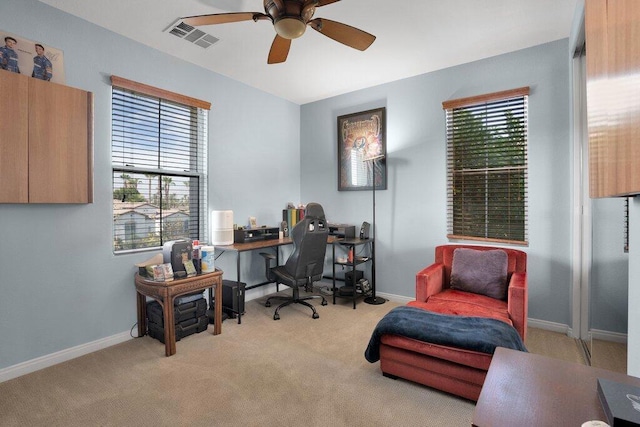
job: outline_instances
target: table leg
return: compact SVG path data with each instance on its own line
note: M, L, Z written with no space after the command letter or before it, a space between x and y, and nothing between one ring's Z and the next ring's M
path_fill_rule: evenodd
M214 335L221 334L222 324L222 279L214 285L215 296L214 313Z
M236 261L237 265L237 282L240 282L240 269L241 271L240 262L240 251L237 252L237 257Z
M356 309L356 296L357 298L356 289L356 263L355 250L356 246L354 245L350 247L350 252L353 254L352 259L352 285L353 295L352 293L353 298L352 301L353 305L353 309Z
M166 356L170 356L176 353L176 336L174 314L173 306L174 304L174 297L168 297L163 302L164 326L165 352Z
M138 328L138 337L142 337L142 336L146 335L146 297L137 291L137 306Z
M333 303L335 306L336 302L336 278L335 280L336 275L335 262L336 262L335 255L335 245L336 244L332 245L332 277L332 291Z
M279 247L277 246L275 247L276 257L276 266L278 266L280 265L279 256ZM276 292L279 292L279 283L276 279Z

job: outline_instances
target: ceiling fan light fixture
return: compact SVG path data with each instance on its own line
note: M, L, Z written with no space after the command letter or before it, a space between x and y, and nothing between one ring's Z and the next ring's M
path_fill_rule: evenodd
M292 17L288 16L280 19L276 21L274 25L276 31L278 35L286 39L294 39L299 37L303 35L306 29L306 23L297 17Z

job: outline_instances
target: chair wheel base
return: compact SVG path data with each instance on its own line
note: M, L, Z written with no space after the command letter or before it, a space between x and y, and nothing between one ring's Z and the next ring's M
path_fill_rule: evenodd
M323 300L321 304L323 306L325 306L329 303L325 300Z
M275 315L274 313L273 319L276 320L280 320L280 315L276 313Z
M314 319L320 318L319 317L318 313L316 313L314 312L312 316L313 320Z
M271 307L271 303L268 301L265 302L265 307Z

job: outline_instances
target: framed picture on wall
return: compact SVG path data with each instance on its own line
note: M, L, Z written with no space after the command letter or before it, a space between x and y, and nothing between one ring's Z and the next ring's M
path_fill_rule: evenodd
M53 82L63 84L65 83L65 77L63 61L63 52L59 49L50 46L42 42L32 40L4 31L0 30L0 68L8 71L33 77L39 79Z
M387 190L386 160L386 109L384 107L341 116L337 117L338 143L338 191L363 190L371 190L375 181L375 190Z

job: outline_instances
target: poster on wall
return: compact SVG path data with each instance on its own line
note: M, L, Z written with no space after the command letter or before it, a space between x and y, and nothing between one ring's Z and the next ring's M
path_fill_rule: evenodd
M375 190L387 190L386 161L386 137L385 107L351 114L338 117L338 191L353 190L371 190L375 181Z
M44 42L31 40L11 33L0 30L0 68L8 71L30 76L39 79L64 84L65 78L62 50L49 46Z

